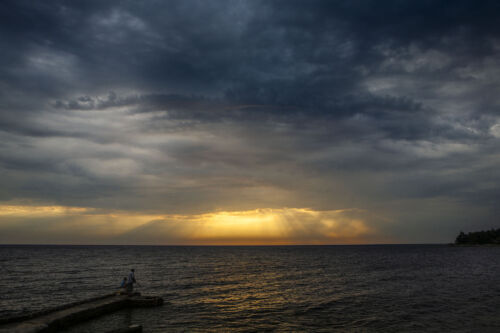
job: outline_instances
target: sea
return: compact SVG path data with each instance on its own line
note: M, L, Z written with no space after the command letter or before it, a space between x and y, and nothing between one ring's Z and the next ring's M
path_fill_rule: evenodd
M135 269L138 285L136 289L144 295L157 295L164 298L165 305L155 308L127 309L76 325L65 332L102 332L138 324L143 326L143 332L500 332L500 247L456 247L444 245L288 246L49 246L4 245L0 247L0 317L14 316L106 294L116 290L131 268Z

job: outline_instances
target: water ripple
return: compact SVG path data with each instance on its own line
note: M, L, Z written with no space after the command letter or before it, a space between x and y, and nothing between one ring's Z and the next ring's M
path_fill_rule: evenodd
M136 323L144 325L144 332L187 331L197 332L298 331L398 332L443 331L500 331L500 248L455 248L444 246L341 246L299 247L124 247L96 246L92 247L30 246L0 246L0 261L6 272L1 281L0 316L20 314L103 294L117 288L121 280L133 266L136 270L141 292L162 295L167 301L162 308L124 310L74 327L70 332L91 332L108 330Z

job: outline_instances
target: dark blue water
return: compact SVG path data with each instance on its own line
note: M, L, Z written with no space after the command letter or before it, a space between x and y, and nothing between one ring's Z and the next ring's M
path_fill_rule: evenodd
M74 327L70 332L98 332L141 323L145 332L194 331L289 331L421 332L425 331L500 332L500 247L452 247L436 245L416 245L382 246L245 247L124 247L78 246L0 246L0 263L2 268L0 308L0 316L12 315L72 302L116 290L129 268L135 267L141 293L162 295L167 302L163 307L125 310Z

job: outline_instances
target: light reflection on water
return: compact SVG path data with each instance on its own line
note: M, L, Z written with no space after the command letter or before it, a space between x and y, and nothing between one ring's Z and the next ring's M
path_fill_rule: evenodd
M411 246L251 247L120 247L0 246L0 262L6 273L5 279L1 279L0 315L5 316L67 303L103 294L115 289L131 267L135 268L141 292L163 296L167 303L159 308L124 310L74 327L70 332L98 332L134 324L143 324L145 332L188 331L252 330L303 331L449 331L500 331L500 248L459 248L443 246L416 245Z

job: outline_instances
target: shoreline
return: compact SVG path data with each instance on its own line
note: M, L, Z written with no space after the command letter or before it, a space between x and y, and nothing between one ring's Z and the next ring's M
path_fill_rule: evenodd
M456 247L500 247L500 244L493 244L495 243L487 244L458 244L450 243L449 246Z

